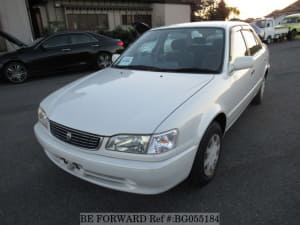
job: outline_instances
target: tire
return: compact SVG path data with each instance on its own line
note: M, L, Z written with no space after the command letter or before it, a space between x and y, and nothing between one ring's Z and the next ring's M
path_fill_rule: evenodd
M102 69L108 67L112 64L112 59L111 54L103 52L97 55L96 64L96 65L98 69Z
M199 186L206 184L214 178L220 157L220 153L222 145L222 138L223 134L220 126L216 121L210 124L203 136L199 146L199 148L196 154L190 175L190 180L194 185Z
M288 33L288 40L293 41L291 40L295 40L297 33L298 32L294 30Z
M265 81L266 79L264 78L259 91L255 97L254 98L252 102L252 104L257 105L258 105L262 104L264 95L265 87Z
M15 84L22 83L26 81L28 77L28 71L24 64L20 62L9 62L4 68L3 73L5 78L10 82Z
M269 46L272 42L272 38L270 37L268 37L266 41L266 42Z

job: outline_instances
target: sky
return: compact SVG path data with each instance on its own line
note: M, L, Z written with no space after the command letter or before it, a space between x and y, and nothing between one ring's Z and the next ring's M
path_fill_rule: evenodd
M232 7L237 7L240 11L240 13L239 18L243 19L252 18L262 17L268 14L277 9L282 9L291 4L297 1L295 0L225 0L228 5Z

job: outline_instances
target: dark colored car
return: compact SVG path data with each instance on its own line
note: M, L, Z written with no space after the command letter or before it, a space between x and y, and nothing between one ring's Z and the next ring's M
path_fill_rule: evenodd
M0 67L1 75L12 83L23 83L28 77L38 73L47 73L63 71L67 69L73 69L84 66L92 66L100 69L109 66L111 63L111 56L115 53L120 53L123 49L123 42L118 39L114 39L91 32L66 32L56 33L40 39L38 39L29 45L25 44L8 34L0 31L0 36L1 36L19 47L17 50L0 55Z

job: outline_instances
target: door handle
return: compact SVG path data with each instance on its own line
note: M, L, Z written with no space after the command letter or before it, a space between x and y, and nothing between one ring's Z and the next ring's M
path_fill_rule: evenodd
M63 48L62 51L67 52L72 50L69 48Z

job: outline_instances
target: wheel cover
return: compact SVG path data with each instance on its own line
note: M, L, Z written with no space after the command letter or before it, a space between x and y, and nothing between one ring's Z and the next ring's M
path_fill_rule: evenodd
M101 54L98 56L97 63L99 67L100 68L105 68L111 65L111 60L109 55L107 54Z
M207 147L204 154L204 174L208 177L209 177L213 176L219 159L220 150L221 146L221 139L219 135L218 134L214 134L210 139L208 143Z
M27 75L27 71L25 67L22 64L18 63L13 63L8 66L6 70L6 75L8 79L12 82L18 83L24 81L26 79Z

